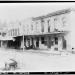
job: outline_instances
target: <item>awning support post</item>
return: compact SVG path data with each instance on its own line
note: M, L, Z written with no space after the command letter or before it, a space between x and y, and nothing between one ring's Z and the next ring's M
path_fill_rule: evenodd
M3 41L1 39L1 49L2 47L2 43ZM2 32L1 35L2 37Z
M1 49L2 47L2 39L1 41Z
M24 34L23 36L23 52L24 50Z

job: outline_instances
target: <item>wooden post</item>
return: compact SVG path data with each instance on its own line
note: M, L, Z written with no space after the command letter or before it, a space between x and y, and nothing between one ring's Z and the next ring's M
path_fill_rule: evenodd
M2 47L2 39L1 41L1 49Z
M24 50L24 33L23 35L23 52Z
M2 39L1 41L1 49L2 47ZM2 37L2 32L1 35Z
M24 24L23 26L23 52L24 50Z

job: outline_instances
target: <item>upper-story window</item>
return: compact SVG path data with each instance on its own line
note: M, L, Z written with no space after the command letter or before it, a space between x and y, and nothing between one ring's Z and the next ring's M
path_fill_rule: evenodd
M18 32L16 28L14 31L15 36L19 35L18 34L17 32Z
M11 37L13 34L12 33L12 29L9 31Z
M37 21L36 24L36 30L37 32L38 23Z
M58 18L54 18L54 31L58 31L57 26L57 24Z
M5 36L7 34L3 32L2 35L3 36Z
M66 24L66 19L65 15L62 19L63 26L67 25Z
M42 18L41 23L41 29L42 27L41 31L44 32L44 20Z
M12 33L13 35L11 36L15 36L15 29L12 29Z
M54 18L54 21L57 21L57 18Z
M46 22L48 22L48 32L50 32L50 19Z
M33 24L31 24L31 30L33 30Z

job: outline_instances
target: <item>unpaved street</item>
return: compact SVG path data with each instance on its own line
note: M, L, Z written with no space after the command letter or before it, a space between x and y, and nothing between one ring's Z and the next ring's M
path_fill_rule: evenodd
M75 71L75 55L74 54L59 56L61 55L49 55L49 52L48 55L46 54L33 53L28 51L23 51L25 52L20 51L16 51L12 49L11 51L11 49L7 50L8 49L4 50L6 49L0 49L0 65L2 66L4 63L5 62L9 59L11 59L11 58L16 60L18 63L19 67L20 68L14 71Z

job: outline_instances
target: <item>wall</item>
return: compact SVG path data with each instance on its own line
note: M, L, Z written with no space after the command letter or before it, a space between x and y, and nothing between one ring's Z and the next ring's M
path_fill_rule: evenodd
M75 48L75 11L72 11L70 14L70 27L69 25L70 31L70 35L71 43L71 47Z

